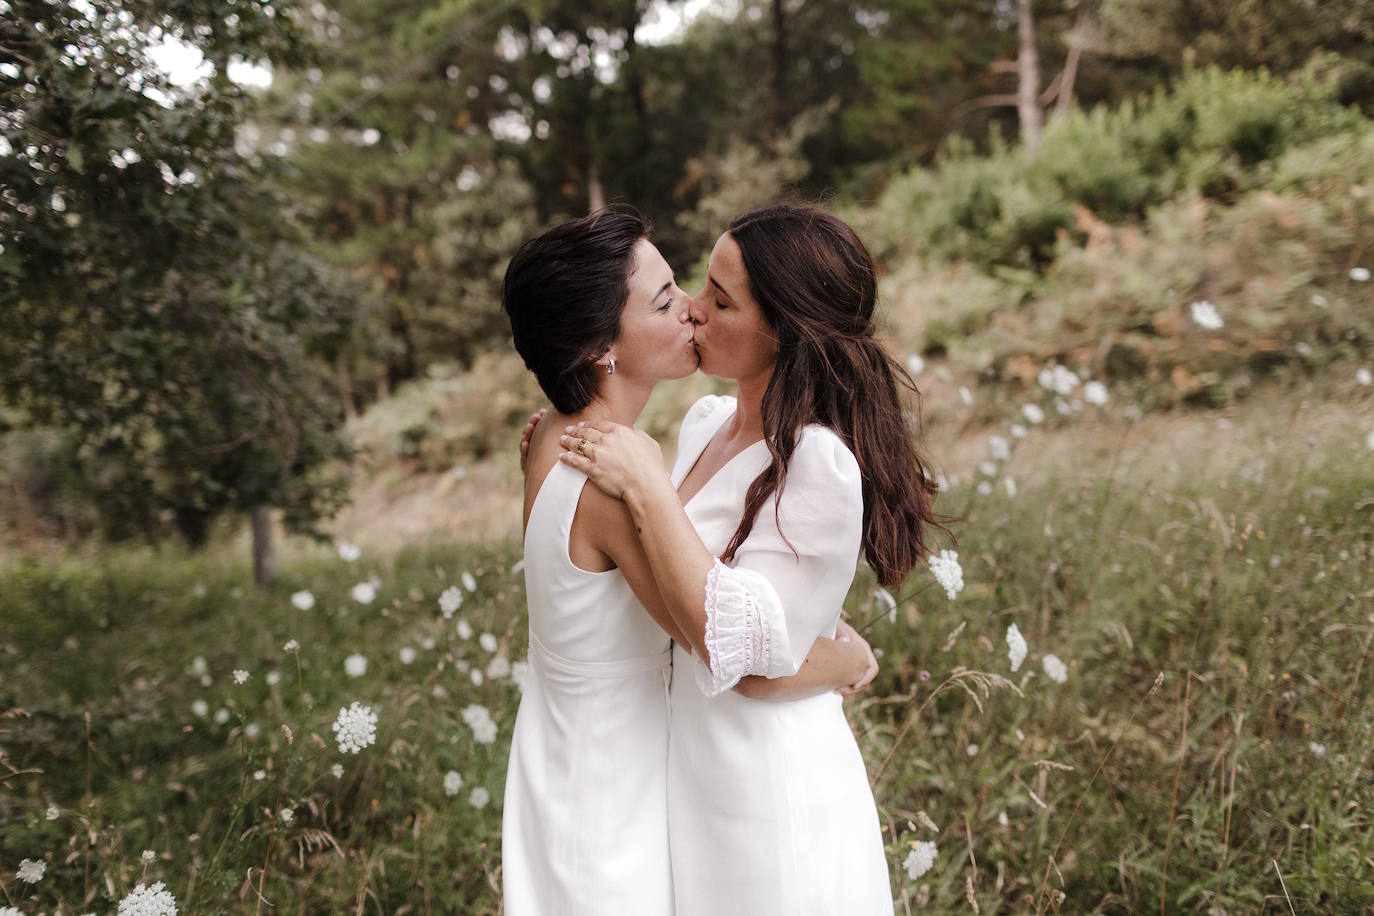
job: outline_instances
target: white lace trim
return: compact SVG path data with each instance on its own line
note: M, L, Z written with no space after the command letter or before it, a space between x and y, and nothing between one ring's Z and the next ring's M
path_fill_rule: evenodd
M717 559L708 574L705 595L706 621L704 639L709 658L696 666L696 683L707 697L715 696L733 687L742 677L750 675L770 676L772 672L772 629L758 595L745 584L742 576L731 575L735 572Z

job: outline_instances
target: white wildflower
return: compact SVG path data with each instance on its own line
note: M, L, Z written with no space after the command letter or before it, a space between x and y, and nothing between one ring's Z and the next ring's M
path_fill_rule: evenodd
M996 463L991 461L984 461L979 464L978 469L981 474L988 477L995 477L998 472L998 467Z
M935 843L930 841L917 841L913 846L903 863L910 880L917 880L925 874L933 867L938 851Z
M993 489L991 483L985 480L979 482L976 487L978 494L985 496L991 495Z
M46 863L40 860L36 861L25 858L21 862L15 876L20 881L31 884L37 883L43 879L46 869Z
M1009 826L1009 819L1004 809L1003 811L999 812L998 819L999 826L1005 827Z
M265 682L270 686L274 686L278 684L280 680L280 672L275 670L269 672L265 677Z
M60 816L60 810L55 803L50 803L47 807L45 814L46 821L56 821Z
M279 816L282 822L287 823L291 823L294 818L294 809L290 807L283 807L279 812Z
M421 640L421 647L427 651L432 651L436 645L436 640L432 637L426 637Z
M302 611L309 611L315 606L315 598L311 592L307 590L302 590L294 593L291 597L291 601L294 607Z
M474 592L477 584L475 579L471 573L465 570L460 576L463 586L469 592Z
M479 809L486 807L490 800L490 794L486 788L479 786L473 789L469 797L469 802L474 808Z
M1022 406L1021 410L1024 417L1027 421L1033 425L1038 425L1045 421L1045 415L1042 409L1036 404L1029 403Z
M1009 429L1010 432L1013 437L1019 439L1023 439L1027 437L1028 431L1026 427L1019 424L1012 424Z
M1323 294L1313 294L1310 301L1312 305L1322 308L1329 308L1329 301Z
M978 744L974 743L969 743L966 748L966 754L970 757L976 757L980 749Z
M1368 368L1362 367L1357 369L1355 377L1358 384L1367 387L1374 384L1374 376Z
M1008 627L1006 633L1006 641L1008 648L1008 657L1010 661L1010 670L1014 672L1018 671L1026 656L1028 647L1024 638L1015 623L1011 623Z
M881 586L876 586L873 594L876 602L884 609L887 614L889 622L895 622L897 614L897 602L890 592L885 588Z
M1310 752L1319 757L1325 756L1327 750L1325 745L1315 742L1310 742L1309 745Z
M344 664L345 672L349 677L354 678L360 677L366 674L368 666L368 661L367 657L359 653L353 653L346 658Z
M208 674L208 666L204 657L199 655L194 657L190 667L190 672L197 677Z
M265 781L267 775L265 769L258 769L253 772L253 777L255 781Z
M222 707L216 711L213 721L216 725L225 725L229 720L231 715L228 709Z
M416 657L416 650L409 646L402 646L398 653L399 659L403 665L409 665L413 663Z
M508 658L503 655L495 655L491 660L486 669L486 675L490 678L497 679L508 676L511 672L511 665Z
M511 667L511 678L513 683L523 692L528 679L529 669L529 664L525 661L519 661L513 663Z
M151 849L144 849L141 854L141 859L146 863L151 863L155 861L156 857L155 851Z
M1367 268L1360 266L1350 268L1348 275L1351 280L1357 282L1366 282L1370 280L1371 276L1371 271Z
M498 647L498 642L495 636L485 631L479 638L479 644L482 649L488 653L492 653L496 651Z
M1042 667L1048 677L1056 683L1061 684L1066 683L1068 675L1066 666L1063 661L1053 654L1048 654L1042 658Z
M283 651L289 653L297 652L300 647L296 639L290 639L283 647Z
M1083 396L1085 401L1090 404L1101 407L1106 405L1109 400L1109 393L1106 385L1099 381L1093 380L1085 382Z
M965 386L961 386L958 391L960 399L966 406L973 404L973 396L970 390Z
M246 670L240 669L235 669L233 672L233 679L235 684L242 685L246 683L250 678L250 674Z
M205 718L208 714L208 703L202 699L198 699L193 701L190 708L193 714L199 718Z
M463 784L461 775L457 771L451 770L445 774L443 782L443 788L446 795L452 796L457 795Z
M117 916L177 916L178 910L174 897L166 888L161 880L149 886L140 881L131 893L124 897L118 904Z
M1003 482L1006 492L1009 497L1016 497L1018 490L1017 485L1014 479L1010 477L1006 477Z
M945 589L950 600L955 598L964 586L962 569L958 560L958 552L950 550L941 550L938 555L931 555L928 559L929 566L938 583Z
M332 726L341 753L357 754L364 748L372 745L376 738L377 715L372 708L355 701L349 707L341 708L335 721Z
M470 624L464 619L460 619L456 626L456 631L459 638L466 641L473 635L473 630Z
M997 461L1007 461L1010 457L1010 443L1005 437L995 434L989 436L989 449L993 459Z
M342 778L345 770L341 764L336 763L331 766L330 773L335 778Z
M1061 395L1068 395L1076 389L1079 383L1077 375L1062 365L1055 364L1050 368L1043 370L1039 373L1038 380L1042 387Z
M919 355L910 355L906 361L906 368L909 374L914 377L923 373L925 369L925 360Z
M358 583L354 585L351 590L351 597L357 602L361 604L369 604L376 598L376 587L371 581Z
M481 744L489 745L495 742L498 733L498 729L487 708L479 704L470 704L463 709L461 715L465 722L473 730L474 740Z
M1199 326L1207 330L1217 330L1223 327L1224 322L1212 303L1206 300L1199 300L1192 303L1190 308L1192 321Z
M485 682L484 674L480 668L472 668L469 675L470 679L474 686L480 686Z
M338 555L344 560L348 562L356 561L360 556L360 549L355 545L346 541L341 541L337 546Z
M260 724L253 722L245 725L244 731L245 737L249 740L256 740L260 733Z
M462 591L456 586L451 586L443 591L439 597L439 606L445 619L449 619L461 607L463 600Z

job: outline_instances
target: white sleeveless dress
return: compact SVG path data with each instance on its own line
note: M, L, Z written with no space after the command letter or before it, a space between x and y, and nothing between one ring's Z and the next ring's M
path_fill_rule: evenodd
M833 637L857 564L862 535L863 505L860 470L851 452L831 429L810 425L802 431L781 497L765 504L731 566L718 561L708 577L706 594L708 667L679 645L674 649L668 779L669 825L677 916L888 916L894 912L888 868L878 817L863 760L836 692L785 703L751 700L728 689L745 674L781 677L797 672L818 636ZM724 552L741 518L747 488L770 460L762 441L734 456L684 507L706 547L718 557ZM697 402L684 420L672 480L679 485L712 437L735 412L734 398L708 397ZM780 503L781 533L773 512Z
M530 632L529 673L514 727L504 799L502 842L504 910L508 916L666 916L673 912L666 797L670 640L642 608L620 571L588 572L575 566L568 555L569 535L586 476L560 462L554 465L535 497L527 524L524 553Z

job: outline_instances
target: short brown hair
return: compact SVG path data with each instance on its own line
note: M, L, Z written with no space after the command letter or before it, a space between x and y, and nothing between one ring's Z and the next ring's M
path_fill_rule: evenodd
M571 415L585 408L598 391L600 382L594 363L619 336L621 314L628 297L628 280L635 268L634 246L642 238L647 238L652 227L636 213L617 210L604 210L556 224L523 244L507 267L503 288L503 306L510 320L515 347L558 412Z

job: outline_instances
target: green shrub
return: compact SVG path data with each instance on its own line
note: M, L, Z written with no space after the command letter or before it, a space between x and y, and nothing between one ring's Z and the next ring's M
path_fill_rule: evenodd
M1336 82L1310 74L1283 81L1266 73L1209 69L1188 71L1173 87L1112 109L1075 112L1047 126L1041 147L1031 160L1020 146L1008 146L994 133L988 153L979 155L968 141L956 138L933 168L914 170L894 180L879 200L874 245L878 251L913 251L926 258L1043 268L1053 261L1057 238L1075 229L1074 205L1080 205L1107 223L1144 219L1150 208L1188 191L1228 203L1265 184L1280 166L1286 183L1301 180L1305 169L1320 172L1320 157L1292 158L1295 151L1322 142L1345 157L1336 169L1359 169L1372 157L1363 138L1371 122L1336 101Z

